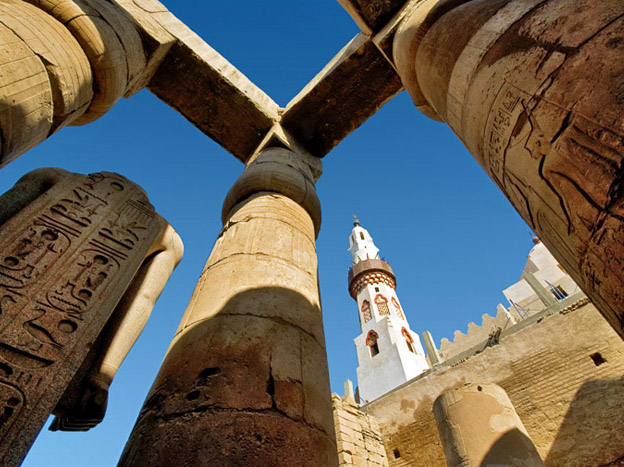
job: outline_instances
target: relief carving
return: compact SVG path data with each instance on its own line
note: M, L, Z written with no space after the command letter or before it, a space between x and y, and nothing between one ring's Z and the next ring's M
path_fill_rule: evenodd
M155 212L141 189L116 173L99 173L86 176L53 169L39 169L22 178L10 192L0 197L20 205L0 208L0 278L0 447L1 465L19 464L50 412L58 415L52 429L86 430L99 423L104 416L109 386L116 370L143 327L156 299L182 254L181 242L171 227Z

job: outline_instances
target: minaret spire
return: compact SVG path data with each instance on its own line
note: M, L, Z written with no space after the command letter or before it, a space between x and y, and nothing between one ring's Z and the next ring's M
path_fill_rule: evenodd
M389 264L379 258L379 250L375 245L369 232L360 225L358 218L354 215L354 226L349 238L350 246L348 250L352 253L352 266L349 271L349 293L357 301L359 319L362 332L355 340L359 365L357 371L360 394L364 399L373 400L421 373L429 368L418 334L411 330L403 312L396 293L396 278Z
M371 236L366 229L361 226L358 217L354 215L354 226L351 234L349 238L350 246L348 251L352 253L352 264L354 265L362 261L369 259L379 259L379 250L375 245Z

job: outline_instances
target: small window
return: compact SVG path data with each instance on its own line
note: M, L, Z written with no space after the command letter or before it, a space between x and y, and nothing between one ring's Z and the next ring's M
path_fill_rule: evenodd
M598 352L590 355L590 357L593 361L596 366L599 366L607 362L605 358L599 353Z
M399 459L401 456L399 449L394 448L396 449L393 450L393 454L395 459Z
M366 240L365 239L364 235L362 231L360 231L360 236L362 240Z
M370 304L368 300L364 300L362 304L361 310L363 318L365 323L371 320L372 319L372 315L370 307Z
M381 294L377 294L374 300L375 303L377 307L379 315L382 316L390 316L390 314L388 304L388 300Z
M369 347L371 356L372 357L376 356L379 352L378 342L377 341L379 336L376 332L371 330L367 335L366 344Z
M555 297L559 300L561 300L565 299L568 295L563 288L559 285L551 285L551 291Z
M416 354L416 351L414 345L414 341L411 335L404 326L401 331L401 333L405 339L407 346L409 351L415 354Z
M375 292L379 292L379 288L377 287L373 288L375 289Z

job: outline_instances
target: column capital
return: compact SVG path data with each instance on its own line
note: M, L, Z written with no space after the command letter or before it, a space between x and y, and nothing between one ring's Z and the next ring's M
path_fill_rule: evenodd
M237 180L227 194L223 204L222 213L222 220L224 224L232 214L238 204L254 194L264 192L272 192L279 193L291 199L303 207L309 214L314 224L316 237L319 233L321 222L321 213L320 202L315 189L314 183L320 174L322 165L320 160L307 155L302 155L284 148L270 148L263 151L248 164L244 172Z

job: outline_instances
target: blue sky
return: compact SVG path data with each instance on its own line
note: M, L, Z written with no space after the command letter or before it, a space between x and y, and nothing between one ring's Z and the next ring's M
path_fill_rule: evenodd
M495 313L496 304L505 300L500 291L518 279L532 244L529 229L445 124L426 119L413 106L406 93L401 93L324 158L324 173L317 185L323 209L323 223L318 243L320 282L332 391L341 393L344 379L355 379L356 360L353 340L359 333L357 310L347 290L348 240L355 212L397 274L399 296L413 331L431 331L438 344L442 337L452 338L455 328L465 331L470 320L480 324L482 313ZM185 242L185 257L165 289L140 340L124 364L112 386L107 416L101 425L87 433L51 433L44 429L27 457L24 466L106 466L115 465L219 231L222 198L243 169L242 164L145 90L129 99L122 100L106 116L88 126L67 128L0 171L0 192L6 191L25 173L39 167L59 167L79 173L111 171L120 173L144 187L157 211L173 225ZM283 107L358 31L352 21L335 0L205 2L187 0L165 2L171 10Z

